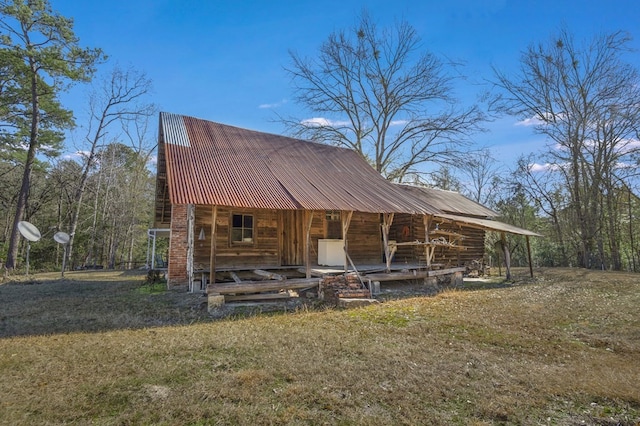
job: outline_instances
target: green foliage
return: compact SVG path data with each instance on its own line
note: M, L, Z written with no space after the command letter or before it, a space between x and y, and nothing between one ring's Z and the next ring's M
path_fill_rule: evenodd
M0 139L3 155L8 156L21 149L27 150L23 168L24 172L18 194L10 237L6 266L10 269L15 268L18 248L17 222L23 219L27 206L31 188L31 175L37 154L56 156L61 148L62 131L74 125L72 112L62 107L58 98L59 93L74 82L89 81L95 70L95 65L104 57L99 49L81 48L73 31L73 21L53 11L47 0L0 0L0 57L3 61L1 80L3 87L0 101L2 133Z
M523 53L519 71L510 77L496 70L496 86L502 90L492 102L496 110L524 119L536 119L535 129L552 143L539 156L544 167L534 171L532 157L519 160L514 180L520 179L527 194L545 214L549 220L552 239L558 250L561 264L571 264L583 267L621 270L627 268L637 270L638 249L633 237L633 208L625 207L624 194L635 197L632 189L637 182L640 148L636 145L640 120L640 72L624 60L629 48L630 36L623 32L597 35L587 43L579 43L565 28L546 42L531 46ZM553 250L544 250L549 256ZM629 226L622 228L626 220Z

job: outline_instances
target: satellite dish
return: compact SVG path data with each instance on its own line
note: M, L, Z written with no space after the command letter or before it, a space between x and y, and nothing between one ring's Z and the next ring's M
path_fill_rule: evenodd
M18 224L18 229L22 236L28 240L34 242L39 241L41 237L40 231L38 230L36 226L26 221L20 221Z
M62 244L66 244L70 241L70 237L67 233L60 231L60 232L55 233L53 237L56 242Z

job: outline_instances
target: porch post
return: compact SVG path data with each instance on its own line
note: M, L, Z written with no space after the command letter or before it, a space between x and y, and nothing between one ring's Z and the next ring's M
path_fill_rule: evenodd
M305 211L305 216L309 216L305 222L305 240L306 238L305 247L305 262L306 278L311 278L310 257L310 247L311 243L310 238L310 233L312 225L314 211Z
M188 291L191 292L193 291L193 282L194 250L195 206L192 204L188 204L187 207L187 260L186 270L188 277Z
M349 211L347 212L342 212L341 216L342 226L342 236L344 247L345 256L344 261L345 275L348 271L348 246L347 235L350 223L354 211Z
M507 244L506 239L505 232L501 232L501 242L504 254L504 258L506 271L506 280L511 280L510 258L510 254L508 245Z
M526 235L526 242L527 248L528 260L530 272L530 277L533 278L534 276L533 271L532 260L530 244L530 239L528 235Z
M425 236L425 242L424 249L425 253L426 265L427 269L431 269L431 261L432 255L434 248L429 245L430 240L430 236L429 231L431 225L432 219L432 215L428 215L424 214L423 217L423 221Z
M392 258L396 251L396 247L392 248L389 247L389 236L390 228L392 224L394 217L394 213L382 213L383 217L382 232L384 248L386 268L386 272L390 274L390 269Z
M148 232L149 236L149 241L153 238L153 242L152 249L150 267L151 270L155 270L155 266L156 246L156 232L154 229L153 233L153 237L151 235L151 231Z
M209 280L211 284L215 284L215 278L216 258L215 260L216 252L216 236L217 214L217 204L212 207L212 217L211 236L210 251Z

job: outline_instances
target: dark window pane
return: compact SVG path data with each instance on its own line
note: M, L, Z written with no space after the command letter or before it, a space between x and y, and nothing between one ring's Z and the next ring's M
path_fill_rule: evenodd
M237 228L241 228L242 226L242 220L243 216L234 214L232 220L232 227Z
M244 229L243 237L246 238L253 238L253 234L252 229Z
M246 228L253 228L253 216L249 215L245 215L244 218L244 225L242 225Z
M232 229L231 237L233 242L242 241L242 229L240 228L236 229Z

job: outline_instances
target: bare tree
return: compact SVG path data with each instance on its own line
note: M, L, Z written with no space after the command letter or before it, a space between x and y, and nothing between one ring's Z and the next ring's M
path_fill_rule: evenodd
M488 149L483 149L475 153L470 153L469 157L460 163L459 170L469 179L462 183L465 193L476 202L486 205L493 205L495 200L500 183L500 179L499 174L501 170L501 166L495 160Z
M561 176L553 170L554 166L550 165L540 167L541 170L535 170L532 155L519 157L515 170L507 181L514 193L524 193L541 210L545 217L549 219L553 232L553 236L557 244L560 265L568 265L566 245L567 234L572 235L568 231L564 212L567 207L567 198L563 190L565 185Z
M281 118L296 136L353 149L369 161L376 170L391 180L402 181L407 173L416 171L419 165L432 161L451 163L459 157L469 134L480 130L480 124L484 117L477 106L463 108L455 97L453 87L456 76L447 70L446 64L433 54L422 50L419 38L414 28L403 20L390 29L379 30L365 11L352 31L339 31L331 34L322 46L317 59L308 59L290 51L292 64L287 70L294 82L295 100L319 118L303 120L296 118Z
M11 88L8 104L4 104L0 109L5 124L12 128L13 132L3 137L4 141L10 140L14 146L27 146L22 182L19 190L5 267L9 270L15 267L18 248L18 223L23 219L28 199L33 168L38 153L55 153L62 140L61 130L73 126L72 113L61 106L57 97L61 90L75 82L89 80L93 73L95 64L103 58L100 49L84 49L79 46L79 42L73 31L73 21L52 10L48 0L29 1L23 0L0 0L0 57L2 61L2 80L7 83L7 76L12 82L9 86L3 85L2 91ZM2 93L2 102L7 101L6 93Z
M111 124L118 123L118 130L126 123L150 116L156 111L153 105L144 102L145 98L150 92L152 83L145 74L132 69L122 70L116 66L107 79L103 80L99 89L92 93L89 100L90 118L85 139L88 149L85 154L83 171L75 193L75 208L70 227L70 239L67 254L69 260L68 264L72 266L73 245L77 228L84 195L89 174L95 163L100 145L106 143L109 136L110 129L114 130Z
M550 139L552 144L547 151L546 160L562 176L569 195L570 203L569 207L575 216L580 240L579 265L586 267L605 267L603 237L603 220L607 215L607 202L616 203L613 199L615 192L608 189L621 186L615 181L638 165L634 160L638 154L637 131L640 120L640 78L636 69L623 61L623 54L628 51L629 36L621 32L594 37L592 41L583 45L577 44L567 30L562 30L546 44L533 45L522 55L520 72L510 77L496 69L497 85L503 91L494 104L498 110L526 119L531 119L536 123L535 130ZM619 262L614 258L612 267L619 268ZM613 197L603 203L603 197Z

